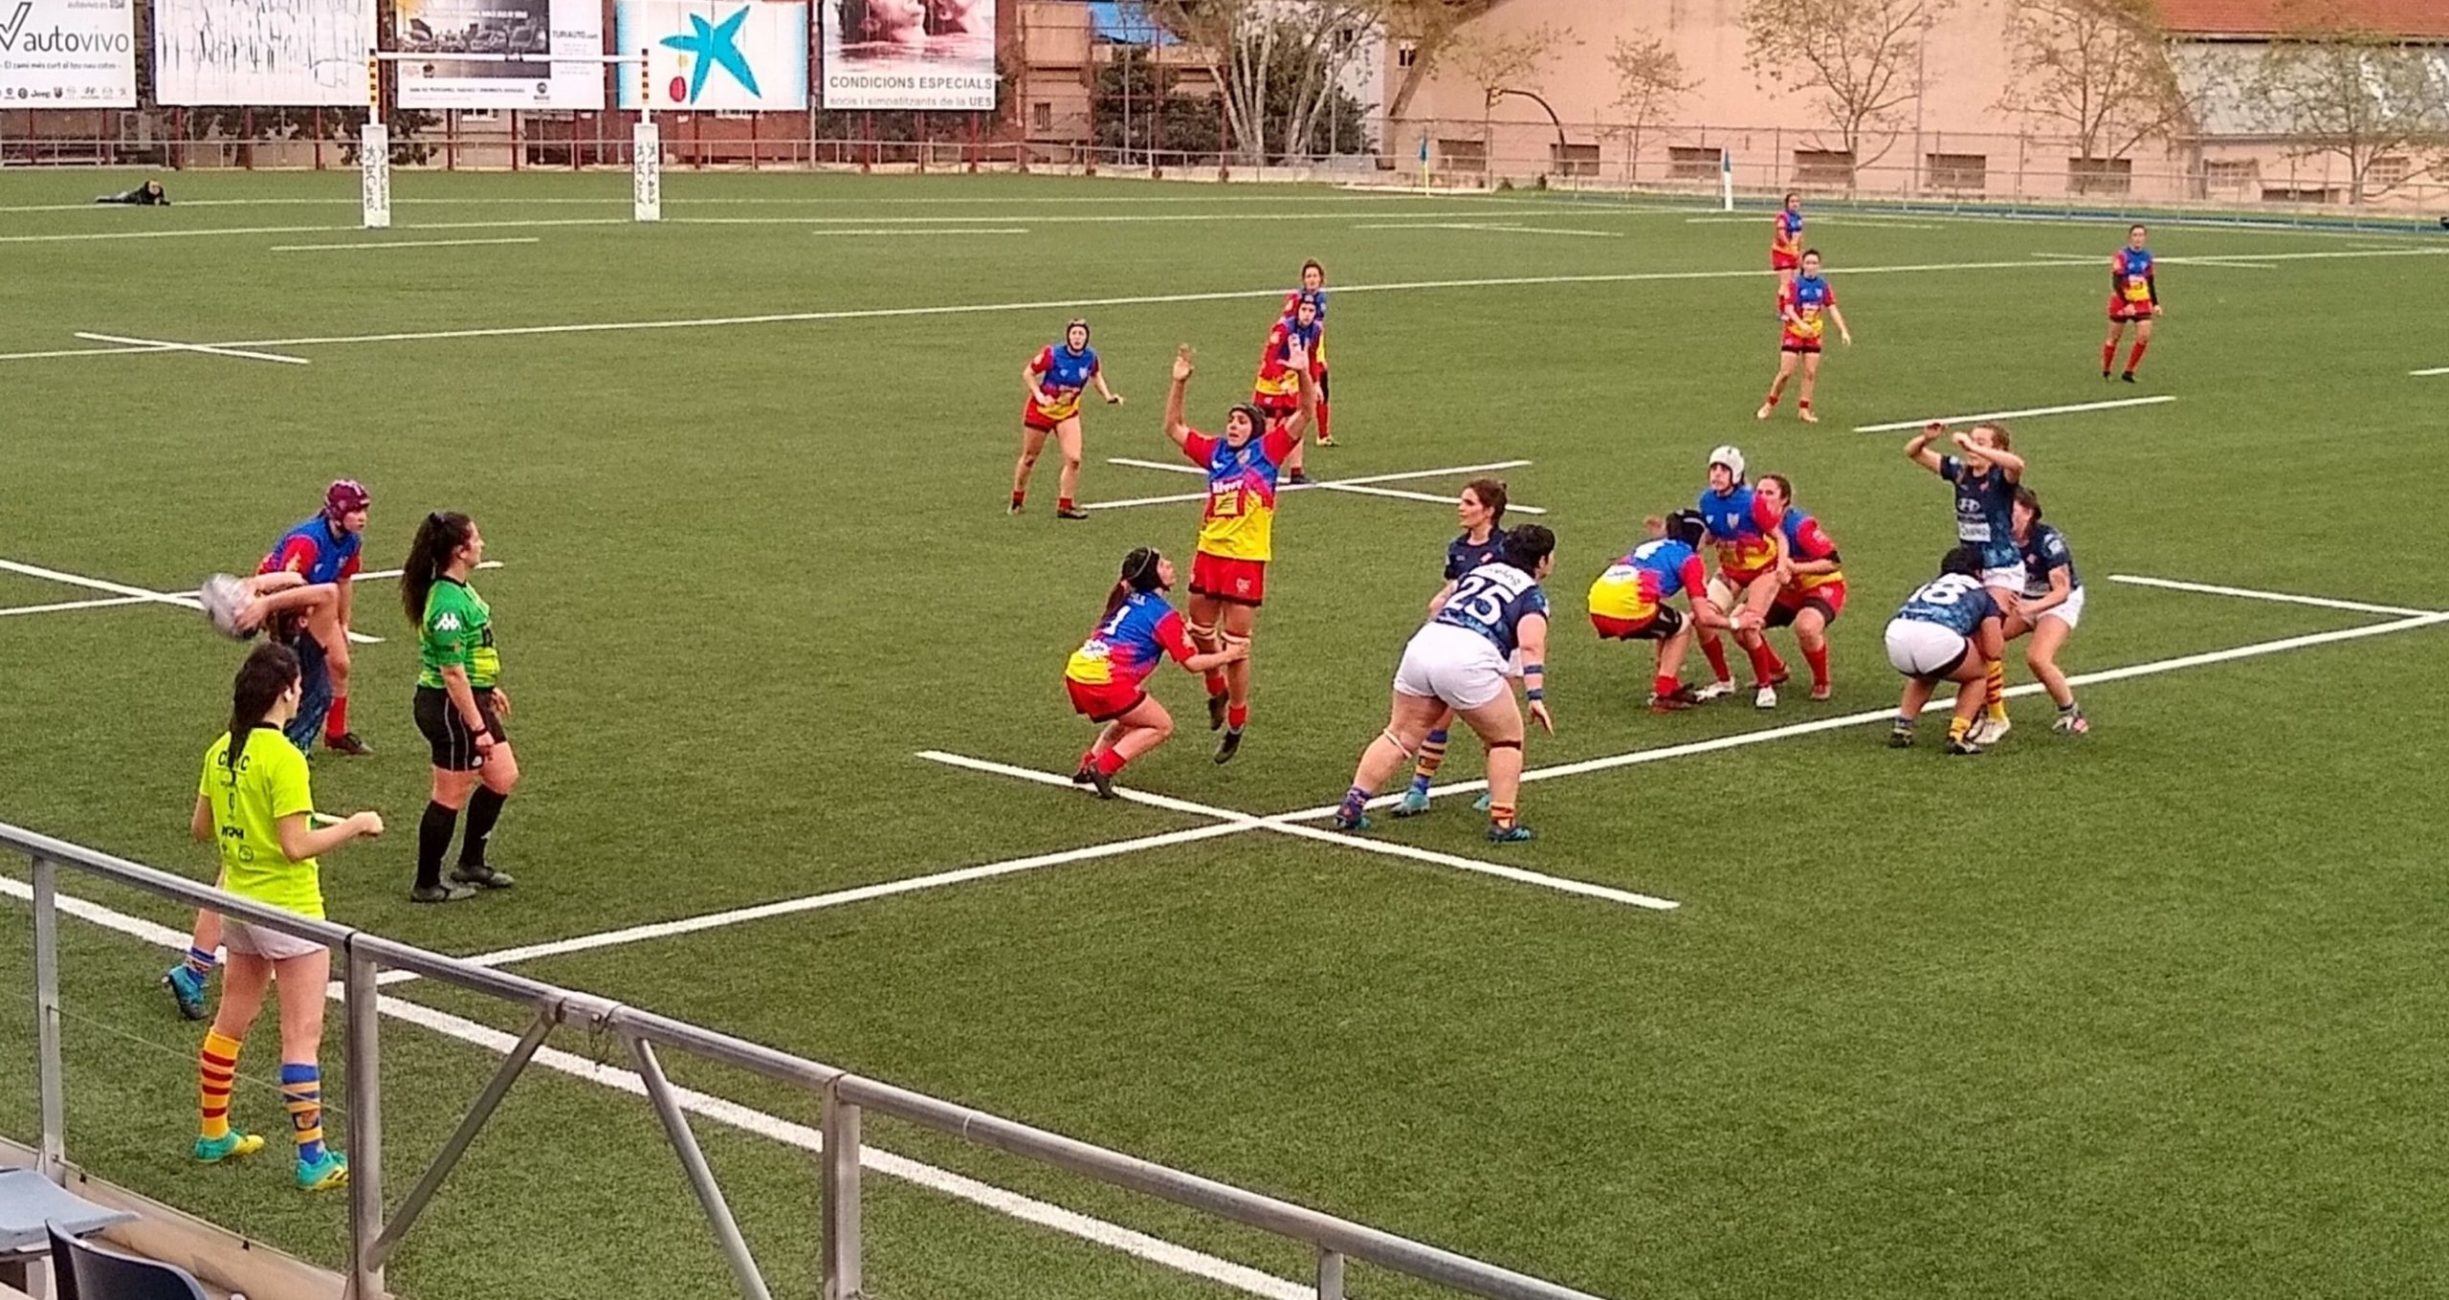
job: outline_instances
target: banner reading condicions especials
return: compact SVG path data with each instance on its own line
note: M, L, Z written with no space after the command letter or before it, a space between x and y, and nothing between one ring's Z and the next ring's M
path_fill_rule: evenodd
M617 0L615 11L616 49L646 52L651 102L643 106L659 111L764 111L805 109L808 97L808 15L805 0ZM640 85L633 66L625 66L619 80L618 108L639 109Z
M167 105L260 106L365 106L368 102L367 52L375 46L375 0L155 0L153 19L157 102Z
M823 9L824 107L834 109L992 110L996 104L997 76L995 60L996 0L813 0Z
M413 56L398 62L398 104L408 108L602 109L605 72L601 7L597 0L395 0L394 49ZM452 59L453 54L537 56L513 61ZM585 62L552 62L552 55L584 57Z
M133 0L0 0L0 108L65 107L134 107L137 103Z

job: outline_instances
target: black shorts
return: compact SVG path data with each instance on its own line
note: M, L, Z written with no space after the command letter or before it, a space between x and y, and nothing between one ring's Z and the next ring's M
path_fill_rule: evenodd
M1839 613L1823 598L1812 596L1795 605L1790 605L1781 601L1772 604L1764 619L1764 627L1774 629L1791 627L1802 609L1815 609L1821 614L1824 624L1836 621Z
M478 770L481 760L476 733L468 728L450 700L447 690L419 685L415 694L414 715L419 732L429 741L433 766L440 770L458 772ZM508 744L509 739L494 708L494 692L488 688L474 691L478 710L495 744Z

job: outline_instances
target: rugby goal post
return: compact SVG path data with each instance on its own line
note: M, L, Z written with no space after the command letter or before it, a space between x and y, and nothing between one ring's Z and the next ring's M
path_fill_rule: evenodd
M398 52L373 49L367 53L371 111L362 132L360 155L363 228L382 229L391 226L390 140L382 112L382 67L387 63L442 61L469 63L572 63L615 66L636 65L639 81L639 120L633 127L633 219L640 222L660 221L661 152L659 127L652 119L652 91L648 50L630 54L569 55L518 55L495 53Z

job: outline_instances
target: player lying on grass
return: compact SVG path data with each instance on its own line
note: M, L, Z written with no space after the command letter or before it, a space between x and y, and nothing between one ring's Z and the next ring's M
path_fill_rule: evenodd
M1680 673L1698 627L1733 630L1738 624L1706 597L1703 564L1695 548L1705 536L1705 525L1695 511L1681 511L1665 517L1652 517L1644 523L1650 539L1613 562L1593 584L1587 598L1592 624L1603 639L1656 642L1655 676L1648 703L1654 713L1678 712L1702 702L1691 689L1681 684ZM1667 602L1680 592L1692 609L1690 618Z
M1848 591L1836 544L1816 518L1794 506L1792 483L1784 475L1768 474L1755 489L1756 501L1779 521L1772 536L1779 546L1774 597L1763 615L1763 628L1791 627L1812 675L1811 699L1827 701L1832 691L1826 628L1842 613Z
M1372 825L1364 810L1379 785L1417 753L1430 730L1450 711L1468 723L1487 748L1489 841L1499 843L1526 841L1533 833L1516 819L1525 729L1507 674L1509 658L1519 649L1528 711L1552 735L1553 723L1544 700L1544 660L1549 619L1547 598L1540 584L1554 564L1555 535L1543 526L1529 523L1506 532L1502 560L1477 567L1458 582L1451 598L1409 640L1394 680L1389 723L1364 752L1332 823L1340 830L1365 831Z
M1940 576L1915 591L1888 624L1884 638L1891 665L1907 678L1888 742L1895 749L1913 745L1918 718L1940 681L1959 682L1946 751L1952 755L1975 755L1983 749L1970 735L2004 651L2003 624L2005 616L1979 578L1983 557L1978 547L1965 543L1948 552L1942 561Z
M1453 596L1460 580L1478 567L1502 559L1501 523L1508 499L1506 483L1492 479L1479 479L1467 484L1458 498L1457 517L1463 531L1447 545L1444 573L1445 581L1428 605L1428 615L1433 619ZM1418 754L1410 784L1393 814L1398 817L1416 816L1430 810L1429 791L1445 757L1453 711L1447 710L1428 734ZM1485 797L1475 807L1484 811L1488 803ZM1511 666L1518 676L1519 662Z
M2012 452L2009 431L1995 422L1979 423L1951 437L1962 456L1942 456L1929 445L1947 432L1945 423L1933 421L1904 446L1907 458L1954 484L1957 541L1976 548L1982 561L1979 578L2002 617L2013 614L2027 582L2023 556L2013 536L2012 510L2015 491L2027 469L2026 461ZM2004 737L2010 726L2005 705L2004 660L1993 658L1988 686L1990 740Z
M1067 661L1064 684L1075 710L1103 727L1072 776L1075 783L1093 785L1101 799L1114 798L1112 779L1128 764L1170 739L1175 724L1170 713L1144 689L1145 679L1168 654L1190 672L1203 673L1238 661L1247 654L1247 642L1214 652L1198 652L1187 637L1181 617L1164 598L1178 576L1172 562L1153 548L1141 547L1128 553L1096 627Z
M2019 608L2006 618L2003 632L2007 641L2030 635L2025 655L2028 667L2059 709L2052 730L2061 735L2087 734L2089 724L2056 657L2080 622L2085 603L2085 591L2063 533L2043 520L2040 499L2028 488L2019 486L2014 501L2014 534L2025 558L2027 582ZM1993 737L1986 722L1974 739L1986 745Z

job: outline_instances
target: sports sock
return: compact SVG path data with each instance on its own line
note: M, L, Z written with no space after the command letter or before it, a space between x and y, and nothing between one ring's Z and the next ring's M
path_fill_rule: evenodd
M198 1057L200 1120L200 1135L207 1140L217 1140L227 1137L230 1131L228 1115L236 1064L241 1048L241 1041L229 1038L214 1030L208 1030Z
M1348 822L1356 820L1363 814L1371 793L1366 787L1355 785L1349 787L1339 806L1339 813Z
M342 696L333 699L326 719L325 736L336 739L347 734L349 730L347 720L349 698Z
M2061 716L2074 716L2080 713L2079 703L2071 700L2069 702L2058 707L2058 711Z
M1426 795L1444 759L1449 738L1449 730L1440 727L1428 734L1417 760L1410 787L1413 791Z
M300 1161L311 1164L319 1162L326 1156L321 1118L319 1071L317 1064L284 1062L280 1072L281 1087Z
M1893 729L1902 732L1910 732L1916 729L1918 719L1909 715L1900 714L1893 721Z
M1744 648L1753 670L1755 688L1767 687L1774 676L1783 671L1783 666L1763 640L1762 642Z
M1949 738L1951 742L1962 743L1969 733L1972 724L1971 720L1958 716L1951 716L1949 731Z
M200 980L209 977L217 964L217 955L212 951L190 946L184 959L184 968Z
M1679 688L1680 683L1677 677L1661 674L1654 676L1653 688L1654 694L1662 698L1673 695Z
M442 860L452 838L458 817L457 811L429 801L419 823L416 885L420 888L438 887L441 879Z
M1204 681L1209 697L1221 695L1227 692L1228 686L1224 673L1220 670L1210 670L1205 674Z
M1809 666L1815 688L1825 689L1830 685L1829 664L1829 653L1826 644L1817 647L1807 646L1802 647L1802 653Z
M473 793L467 809L467 825L459 859L460 869L484 868L489 840L508 797L481 785Z
M1023 506L1025 502L1025 492L1016 491L1011 494L1010 500L1012 508L1017 509Z
M1110 749L1097 754L1092 761L1098 772L1109 777L1119 772L1128 762L1117 750Z
M1227 715L1227 725L1229 730L1239 732L1246 726L1250 711L1248 704L1237 704L1228 706Z
M1994 720L2005 720L2008 715L2005 693L2006 673L2003 661L1996 661L1987 666L1987 694L1986 705L1988 716Z
M1731 671L1722 641L1715 639L1709 639L1702 642L1703 652L1712 670L1715 680L1719 682L1731 682Z
M1770 408L1778 407L1782 398L1782 391L1772 389L1764 399L1764 405Z
M2132 372L2137 369L2145 354L2149 345L2147 341L2138 338L2131 347L2125 368L2127 372Z
M1516 811L1514 805L1501 805L1492 803L1489 809L1490 822L1493 827L1502 830L1511 830L1516 822Z
M2104 344L2102 351L2101 369L2104 375L2110 372L2114 365L2117 343L2113 340Z
M1066 496L1058 498L1058 511L1069 512L1075 510L1075 504L1073 498Z

